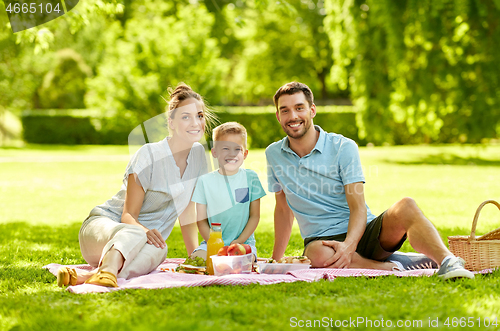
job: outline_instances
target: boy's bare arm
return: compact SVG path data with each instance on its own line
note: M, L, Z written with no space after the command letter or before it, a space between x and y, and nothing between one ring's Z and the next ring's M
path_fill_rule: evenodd
M274 221L275 239L272 258L278 260L282 258L288 244L291 234L294 217L292 212L290 208L287 203L285 193L282 191L278 191L275 195L276 202L274 214Z
M243 244L255 231L260 219L260 199L256 199L250 203L250 207L249 218L247 223L244 229L238 238L232 241L231 244L236 243Z
M210 227L208 222L207 211L207 206L203 204L196 203L197 221L197 223L198 229L202 237L205 241L208 241L210 234Z

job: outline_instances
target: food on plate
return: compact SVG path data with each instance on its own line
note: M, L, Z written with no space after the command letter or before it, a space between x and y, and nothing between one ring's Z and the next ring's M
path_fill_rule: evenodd
M271 274L285 274L289 272L306 269L309 269L311 266L311 261L307 257L303 256L285 257L277 261L271 258L266 261L259 261L258 264L260 273Z
M201 257L192 257L194 258L189 257L187 257L183 264L185 265L196 266L200 267L201 266L206 266L206 261Z
M207 271L206 267L196 267L188 265L184 265L182 264L175 270L180 273L197 274L204 275L208 274Z
M243 255L247 254L244 246L238 243L236 243L229 246L227 252L228 252L228 256Z
M176 271L180 273L198 274L202 274L203 275L207 274L206 263L206 262L203 258L199 257L193 257L195 258L188 257L183 264L181 264L177 267Z
M297 257L291 256L289 257L284 257L277 261L271 258L268 261L268 263L280 263L299 264L297 263L305 264L309 264L312 262L305 256L301 256Z

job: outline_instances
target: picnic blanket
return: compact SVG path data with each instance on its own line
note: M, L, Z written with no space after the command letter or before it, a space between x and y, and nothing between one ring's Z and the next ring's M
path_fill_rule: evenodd
M66 289L73 293L85 293L108 292L126 289L157 289L162 288L185 287L220 285L245 285L254 284L267 285L281 283L289 283L299 281L311 282L324 279L331 281L338 277L372 277L394 275L399 277L418 276L431 276L438 270L434 269L424 269L400 272L398 271L388 271L368 269L329 269L325 268L300 270L288 272L287 274L260 274L256 273L246 274L237 274L221 276L213 276L178 273L174 272L175 268L186 259L180 258L171 258L165 260L158 268L149 274L129 279L118 278L118 283L119 287L113 288L88 284L70 286ZM53 263L42 267L49 270L52 274L57 275L57 270L63 265ZM87 264L80 265L65 265L76 269L84 271L90 271L94 268ZM491 272L487 270L483 272Z

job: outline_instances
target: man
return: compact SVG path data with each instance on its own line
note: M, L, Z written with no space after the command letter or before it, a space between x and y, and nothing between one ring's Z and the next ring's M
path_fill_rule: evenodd
M437 275L444 279L462 277L473 278L474 274L464 269L464 261L454 256L442 242L436 229L424 215L412 198L405 198L397 202L379 216L373 215L364 200L364 180L357 147L355 142L338 134L326 132L312 123L317 111L311 90L303 83L293 82L280 87L274 97L277 118L287 136L283 139L270 145L266 150L269 192L276 192L276 203L274 216L275 226L275 238L273 258L278 259L283 256L290 237L294 216L297 220L305 247L304 254L310 258L313 267L347 268L402 269L401 263L383 262L394 252L398 250L407 238L414 249L441 265Z

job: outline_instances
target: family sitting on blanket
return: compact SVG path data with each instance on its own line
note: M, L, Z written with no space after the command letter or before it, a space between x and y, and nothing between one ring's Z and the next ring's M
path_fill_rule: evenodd
M203 137L207 117L212 118L201 96L182 83L171 94L168 113L168 125L173 135L157 143L146 144L133 156L127 167L122 188L112 199L94 208L81 227L79 238L83 258L96 270L88 273L78 273L70 267L61 267L57 277L59 286L85 283L117 287L117 277L128 278L146 274L157 268L167 255L165 240L169 235L178 216L188 255L206 255L206 243L198 244L194 203L197 202L198 226L203 238L207 241L209 225L215 218L232 222L222 226L225 243L246 242L252 246L252 251L256 255L254 231L259 219L260 198L265 194L254 171L239 169L246 155L246 132L242 126L235 123L223 124L215 130L215 145L212 152L219 162L220 169L208 174L203 146L197 142ZM437 231L411 198L404 198L376 218L364 202L363 176L357 146L353 141L338 134L325 132L313 123L316 111L311 90L304 84L293 82L283 86L275 93L276 116L287 137L270 145L266 150L269 192L276 192L276 204L274 216L275 234L273 258L277 260L283 256L291 234L293 219L297 219L305 247L304 254L310 258L313 267L339 268L406 269L406 259L393 255L407 238L414 249L424 254L440 265L438 276L444 279L460 277L474 278L473 274L465 269L463 260L454 256L442 242Z

